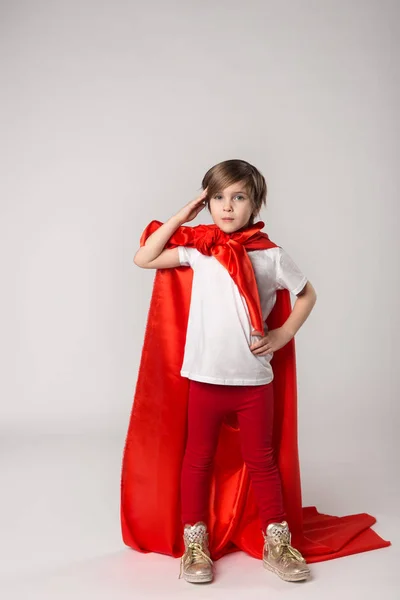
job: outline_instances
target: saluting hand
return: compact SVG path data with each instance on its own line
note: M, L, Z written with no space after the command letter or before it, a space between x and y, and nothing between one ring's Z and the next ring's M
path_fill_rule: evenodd
M181 209L176 215L179 221L182 225L186 222L193 220L197 216L199 212L205 208L206 204L206 200L208 188L206 188L198 197L192 200Z

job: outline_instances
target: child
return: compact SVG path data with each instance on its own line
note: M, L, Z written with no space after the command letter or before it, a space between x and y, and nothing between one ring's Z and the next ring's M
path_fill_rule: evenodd
M202 183L204 191L150 235L135 255L134 263L142 268L167 269L189 266L194 272L184 354L180 375L189 380L187 440L181 474L181 516L185 551L181 558L181 575L188 582L204 582L213 580L213 565L208 544L207 512L212 465L223 420L234 412L238 420L243 458L250 475L259 510L264 538L263 565L286 581L299 581L310 577L309 568L300 552L292 546L282 492L280 476L273 452L274 375L271 363L274 353L290 342L310 313L316 301L316 291L285 250L268 241L268 236L259 232L259 248L247 250L240 236L253 231L255 219L266 200L266 185L264 177L255 167L242 160L229 160L213 166L206 174ZM228 240L233 254L227 261L232 271L232 260L238 263L234 270L237 284L219 254L210 254L210 249L182 245L165 249L167 242L184 224L193 220L207 206L216 227L213 231L213 239L207 243L222 253ZM292 312L280 327L269 330L265 323L276 302L276 291L285 288L297 296ZM262 327L256 314L258 305L261 309ZM242 252L247 252L248 262Z

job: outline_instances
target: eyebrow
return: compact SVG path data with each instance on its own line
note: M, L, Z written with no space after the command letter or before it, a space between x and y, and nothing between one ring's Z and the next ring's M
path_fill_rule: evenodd
M238 194L240 193L244 195L249 195L245 192L240 190L231 192L233 194ZM220 192L215 192L218 193L222 193Z

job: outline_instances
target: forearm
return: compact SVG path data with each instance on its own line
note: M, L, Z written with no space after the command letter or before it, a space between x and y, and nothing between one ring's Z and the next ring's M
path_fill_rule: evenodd
M139 265L148 263L157 258L162 252L167 242L173 234L178 228L182 224L177 215L174 215L149 236L146 241L144 246L141 247L136 253L134 259L135 264Z
M307 282L304 292L298 296L295 302L291 313L288 318L282 326L283 329L290 333L293 338L295 335L306 320L314 307L317 298L315 291L310 282Z

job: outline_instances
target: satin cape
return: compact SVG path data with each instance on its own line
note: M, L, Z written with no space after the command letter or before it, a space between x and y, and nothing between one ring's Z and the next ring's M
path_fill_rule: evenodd
M193 272L189 266L156 270L133 403L122 460L120 517L123 541L128 546L142 552L156 552L178 557L184 552L180 507L180 476L187 435L187 404L189 380L179 375L183 359L190 303ZM293 339L273 355L271 362L274 374L274 449L282 483L283 499L292 536L291 544L300 550L308 563L316 562L388 546L390 542L384 540L370 528L377 521L373 516L363 513L339 517L320 513L315 506L302 507L302 502L297 433L297 395L295 343ZM215 560L231 552L242 550L257 558L262 558L263 540L260 519L247 468L242 459L238 423L232 418L223 423L214 460L209 500L209 542L211 557ZM261 229L265 223L259 222L250 227L227 235L215 225L181 226L171 237L165 247L192 246L204 254L213 255L228 270L246 301L254 330L262 332L264 326L252 264L246 252L276 246ZM289 290L277 290L276 303L266 322L268 329L275 329L284 323L292 311ZM139 244L143 246L148 236L163 223L153 220L143 232Z

